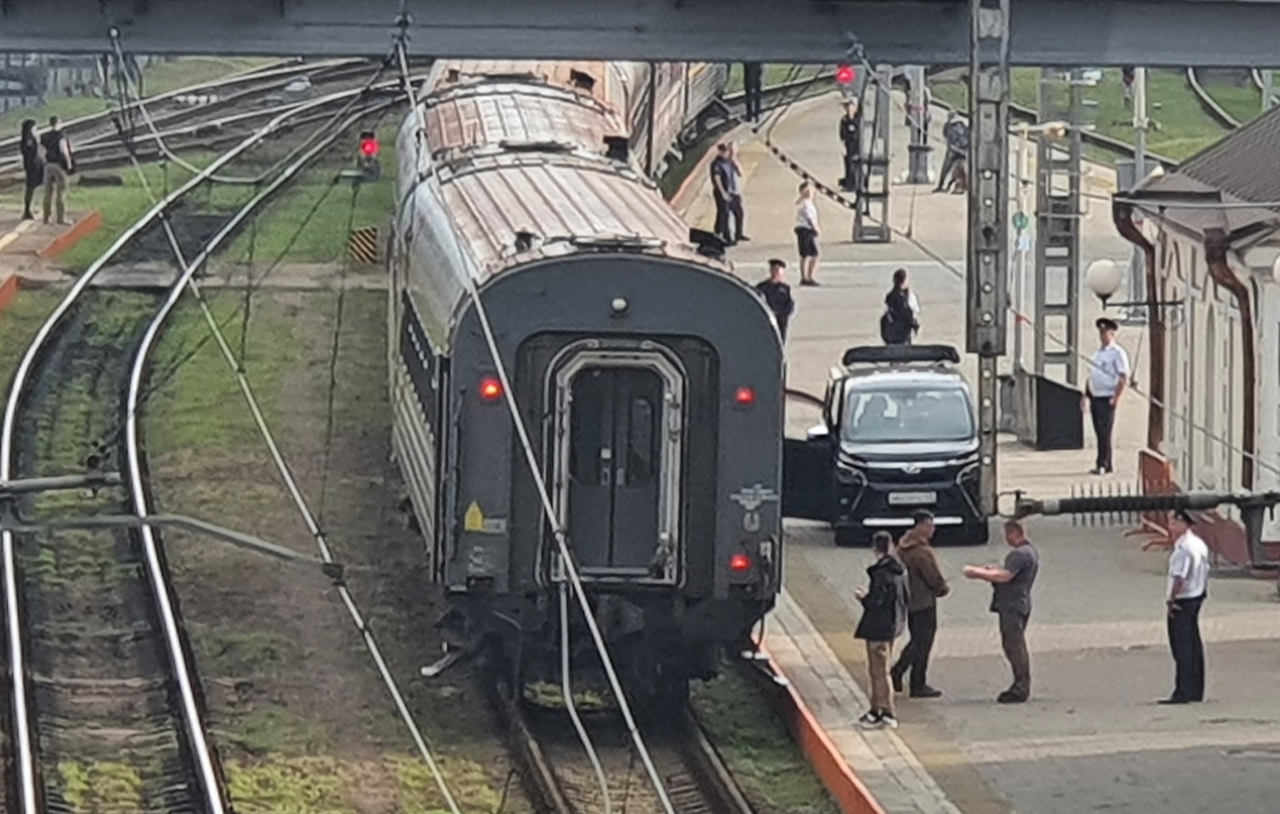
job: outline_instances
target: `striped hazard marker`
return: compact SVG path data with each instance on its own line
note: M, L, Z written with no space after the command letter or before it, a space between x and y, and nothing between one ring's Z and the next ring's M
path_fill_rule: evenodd
M378 226L354 230L350 233L348 244L348 254L351 259L357 262L370 263L378 263L379 257Z

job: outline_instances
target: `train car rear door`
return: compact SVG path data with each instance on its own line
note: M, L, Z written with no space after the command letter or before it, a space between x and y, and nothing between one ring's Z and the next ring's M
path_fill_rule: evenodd
M677 576L676 542L681 426L679 374L662 357L602 352L580 354L561 370L558 380L558 407L561 414L557 479L561 500L560 513L584 578L671 583Z
M804 438L783 437L783 482L782 509L784 517L829 521L834 520L835 505L834 484L834 447L827 428L838 421L832 413L833 387L829 382L826 395L821 400L799 393L788 391L788 412L798 411L800 421L816 408L821 407L821 424L810 429Z

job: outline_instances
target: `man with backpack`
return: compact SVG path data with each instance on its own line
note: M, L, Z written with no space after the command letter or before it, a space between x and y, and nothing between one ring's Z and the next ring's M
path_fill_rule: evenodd
M855 594L863 606L863 615L854 634L856 638L865 640L871 689L870 709L857 721L864 728L897 728L894 694L890 684L890 665L893 643L903 632L907 616L908 592L905 567L892 555L893 541L888 531L876 531L872 540L874 550L878 556L877 561L866 570L871 582L866 590L858 589Z
M886 345L911 345L914 334L919 330L918 316L920 311L919 302L907 286L907 271L900 268L893 273L893 287L885 298L885 311L881 318L880 329L882 339Z

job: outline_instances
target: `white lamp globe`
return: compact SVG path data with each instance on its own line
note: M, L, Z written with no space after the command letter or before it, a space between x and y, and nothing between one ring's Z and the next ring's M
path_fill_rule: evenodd
M1123 270L1111 259L1099 259L1090 264L1086 272L1086 283L1093 292L1101 299L1105 301L1117 292L1123 280Z

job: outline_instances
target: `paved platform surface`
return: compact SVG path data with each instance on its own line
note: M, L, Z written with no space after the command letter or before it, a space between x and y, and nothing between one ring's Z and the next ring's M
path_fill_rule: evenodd
M38 214L35 220L21 220L21 208L2 206L0 210L0 282L13 274L34 278L48 277L48 264L39 257L39 253L67 232L88 213L80 211L67 212L67 225L61 225L54 223L44 224Z
M864 649L851 635L861 610L853 596L873 558L865 550L834 548L829 530L817 524L788 524L787 598L769 620L769 647L779 661L789 661L793 683L827 725L854 769L890 811L960 811L966 814L1077 814L1090 811L1258 814L1280 812L1280 608L1274 583L1215 574L1201 623L1208 650L1208 698L1205 704L1166 708L1153 702L1171 691L1173 666L1166 644L1163 599L1166 553L1143 552L1124 527L1075 528L1068 519L1039 519L1029 527L1043 558L1029 638L1033 662L1033 699L1027 705L996 705L993 698L1010 682L989 604L990 586L962 579L963 564L1002 561L1005 544L940 549L939 556L954 593L940 604L940 628L930 680L946 692L937 702L900 698L898 733L860 733L850 725L866 706ZM907 268L923 309L920 341L963 345L964 197L897 185L890 219L949 263L940 264L900 237L887 246L850 243L851 213L824 199L818 203L824 229L820 288L793 288L798 304L787 347L790 387L821 395L828 370L847 346L878 342L878 320L893 268ZM1000 486L1056 496L1109 481L1135 482L1137 452L1145 438L1146 401L1134 393L1123 400L1117 423L1116 475L1106 480L1087 476L1094 454L1090 429L1085 450L1043 453L1001 440ZM749 134L742 137L748 241L730 251L737 272L751 283L764 277L767 257L797 261L792 231L797 177ZM833 185L840 173L837 99L824 97L794 105L771 134L794 159ZM1083 263L1103 256L1127 262L1131 247L1116 234L1105 202L1090 199L1083 223ZM1118 337L1134 361L1140 386L1147 377L1144 330L1124 327ZM1096 345L1097 298L1083 292L1080 345L1088 354ZM789 434L799 434L818 420L816 412L793 403L788 409ZM906 131L896 115L892 176L905 174ZM712 206L704 193L687 213L694 224L710 225ZM1094 167L1090 185L1100 191L1115 183L1110 174Z
M752 282L765 278L765 260L775 256L788 260L797 307L787 341L789 387L821 396L829 370L845 348L860 344L880 344L878 322L894 268L905 268L922 307L919 343L938 342L964 347L965 196L931 192L932 186L894 185L890 222L947 262L944 266L901 237L888 244L853 244L850 239L853 213L824 198L817 200L822 228L819 288L799 288L793 228L798 177L767 150L760 137L746 133L739 139L744 170L746 223L751 240L729 250L737 274ZM842 110L834 94L794 104L772 131L772 140L804 167L833 187L841 173L841 155L836 133ZM1086 450L1042 454L1021 446L1011 437L1002 437L1000 479L1002 489L1021 488L1033 494L1058 495L1097 481L1086 476L1094 457L1091 429L1086 428ZM1116 475L1109 480L1137 483L1137 451L1145 442L1146 402L1132 393L1121 404L1116 426ZM1126 262L1132 248L1113 229L1108 203L1086 198L1082 246L1084 265L1102 256ZM1078 346L1090 355L1098 343L1092 322L1101 312L1096 297L1085 289L1081 297L1082 327ZM1134 362L1140 384L1147 378L1144 330L1126 327L1118 337ZM900 112L894 118L892 177L905 177L907 133ZM788 433L797 437L818 421L817 411L795 403L789 406ZM710 229L714 211L707 186L685 213L691 223ZM1088 186L1098 192L1114 186L1114 174L1093 165ZM940 126L945 116L935 113L933 144L941 144ZM966 357L963 368L973 379L977 363ZM1026 357L1030 366L1031 332L1026 333ZM1012 369L1012 359L1002 359L1004 371Z

